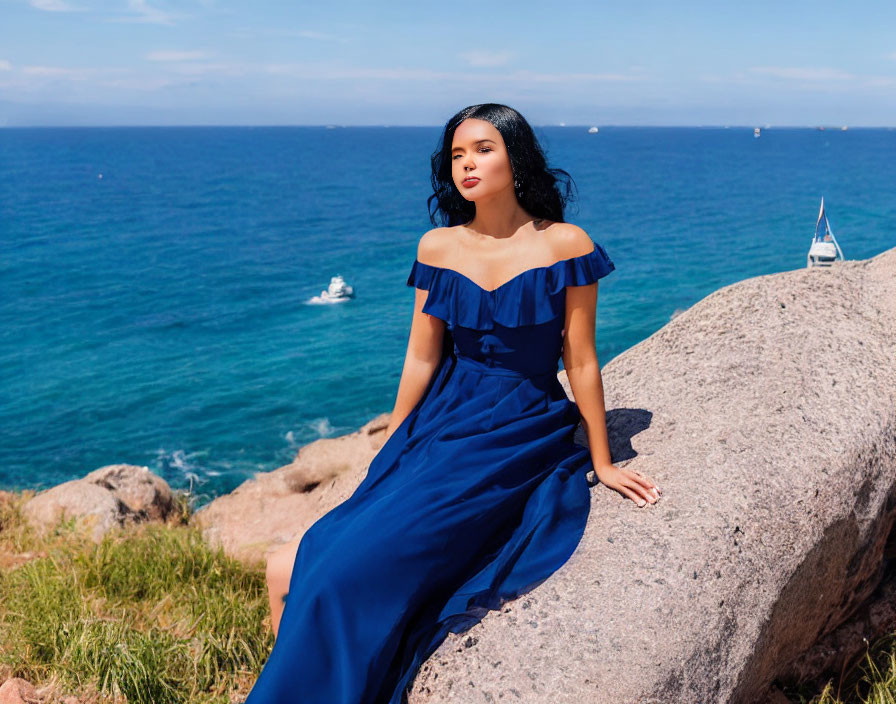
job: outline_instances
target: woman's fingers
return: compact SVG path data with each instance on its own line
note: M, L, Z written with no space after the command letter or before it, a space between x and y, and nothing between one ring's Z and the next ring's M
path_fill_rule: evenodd
M619 481L614 481L606 484L611 488L615 489L629 498L640 506L644 506L649 502L655 501L652 495L647 496L647 490L632 481L623 475Z
M654 493L658 494L662 492L652 479L635 470L628 470L630 473L630 478L637 482L651 493Z
M661 493L659 489L651 479L639 472L622 468L611 467L607 472L601 467L597 478L607 486L616 490L629 498L641 507L657 501Z
M628 476L625 478L628 483L621 486L625 489L624 493L632 499L637 504L642 507L648 503L655 503L659 497L658 491L646 480L639 476L634 476L635 472L630 472Z
M618 487L619 491L627 496L638 505L642 507L648 503L648 499L640 494L635 489L623 484Z

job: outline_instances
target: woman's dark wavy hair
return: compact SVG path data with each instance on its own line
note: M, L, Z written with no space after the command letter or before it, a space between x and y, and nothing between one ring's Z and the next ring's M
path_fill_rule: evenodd
M573 180L565 170L548 168L544 153L530 125L518 111L504 104L486 103L466 107L450 118L446 124L440 140L440 146L431 156L432 171L431 179L434 192L427 201L432 225L438 225L436 215L440 218L442 227L468 223L475 216L475 203L465 199L454 184L452 176L451 151L454 134L458 125L464 120L472 118L488 121L500 132L507 149L515 182L515 191L520 206L533 216L563 223L566 205L573 197ZM564 186L561 193L560 183Z

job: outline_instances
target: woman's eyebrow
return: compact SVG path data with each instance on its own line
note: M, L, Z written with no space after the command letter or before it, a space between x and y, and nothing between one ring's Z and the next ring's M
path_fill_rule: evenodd
M477 144L484 142L490 142L495 143L495 141L490 139L485 138L487 139L481 139L474 142L472 143ZM463 148L459 146L454 148L453 147L452 152L462 149Z

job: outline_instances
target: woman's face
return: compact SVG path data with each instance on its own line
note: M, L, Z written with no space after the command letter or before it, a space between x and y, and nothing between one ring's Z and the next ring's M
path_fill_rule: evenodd
M455 185L464 198L471 201L477 201L489 198L508 189L513 193L513 182L514 178L507 150L501 134L490 122L479 119L470 118L461 122L457 127L452 140L452 176ZM474 176L478 181L465 182L463 181Z

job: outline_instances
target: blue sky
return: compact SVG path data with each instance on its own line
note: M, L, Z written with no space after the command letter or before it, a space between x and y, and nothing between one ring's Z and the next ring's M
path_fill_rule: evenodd
M644 0L557 3L495 0L485 3L405 2L225 2L221 0L0 0L0 125L266 125L271 124L440 125L461 106L481 102L502 102L520 109L533 124L625 125L896 125L896 1L863 2L683 2Z

